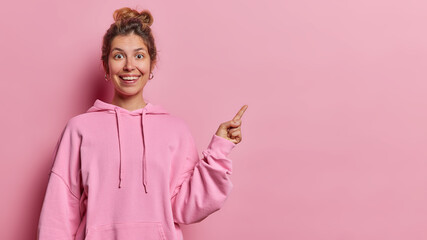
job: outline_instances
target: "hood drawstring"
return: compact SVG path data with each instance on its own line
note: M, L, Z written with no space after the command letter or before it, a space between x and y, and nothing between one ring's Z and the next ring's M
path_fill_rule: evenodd
M142 134L143 144L143 155L142 159L143 171L143 183L145 191L145 193L149 193L147 191L147 182L146 159L146 150L145 135L144 137L145 133L144 126L145 128L144 119L146 115L146 109L144 109L142 110L141 123Z
M118 142L119 150L119 186L117 187L121 188L122 178L122 150L121 143L120 126L120 119L119 108L115 108L116 121L117 125Z
M145 193L148 193L147 188L148 174L147 166L148 168L147 161L150 156L149 147L150 149L149 141L146 141L145 137L148 136L149 127L147 125L147 114L154 115L169 114L169 112L159 105L154 105L148 102L146 107L136 110L132 111L128 111L116 105L105 102L99 99L94 102L93 106L88 109L87 112L106 112L110 114L112 113L115 114L116 123L118 139L119 155L119 181L118 188L123 188L123 181L125 172L123 154L122 136L123 132L123 126L121 126L122 114L125 114L133 116L141 116L141 126L143 146L142 163L142 183L144 187Z
M146 153L145 133L144 128L145 124L142 122L144 122L144 118L146 115L146 109L142 109L142 113L135 113L131 115L142 115L141 118L141 126L142 134L143 146L142 167L143 186L144 186L145 193L148 193L147 188L147 182ZM116 107L114 109L116 117L117 127L118 140L119 150L119 183L118 187L121 188L123 179L122 178L123 167L122 154L122 150L120 128L120 118L121 120L120 108Z

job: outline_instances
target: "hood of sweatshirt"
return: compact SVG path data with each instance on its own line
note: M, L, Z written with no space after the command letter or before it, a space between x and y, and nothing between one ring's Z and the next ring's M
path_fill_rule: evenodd
M104 112L110 114L115 114L116 124L118 139L118 147L120 155L119 160L119 180L118 188L121 188L123 186L122 179L123 174L122 167L124 163L121 144L121 134L120 130L121 126L121 116L124 115L138 116L141 115L141 122L143 150L142 160L142 173L143 185L146 193L148 193L147 179L146 178L147 174L146 161L150 159L150 158L146 156L146 146L147 146L146 142L150 139L146 139L144 135L144 130L146 124L144 124L145 120L148 115L159 114L170 114L163 107L159 105L155 105L149 102L147 102L146 106L142 108L131 111L113 104L108 103L98 99L97 98L92 107L90 107L86 112Z

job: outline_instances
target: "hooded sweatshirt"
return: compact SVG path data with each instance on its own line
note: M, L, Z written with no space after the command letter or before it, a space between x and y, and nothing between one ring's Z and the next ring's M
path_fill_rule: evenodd
M131 111L97 99L87 112L73 117L67 123L55 147L51 171L38 225L38 240L166 240L184 239L179 225L199 222L222 207L232 188L230 177L232 170L232 162L227 156L236 144L215 134L200 158L189 128L183 120L168 113L163 107L148 102L144 108Z

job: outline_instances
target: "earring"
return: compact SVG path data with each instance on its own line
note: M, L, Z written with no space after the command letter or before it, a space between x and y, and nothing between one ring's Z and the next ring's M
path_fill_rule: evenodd
M154 76L155 75L151 72L150 71L149 77L150 81Z
M105 74L105 78L104 76L106 82L108 82L107 74Z

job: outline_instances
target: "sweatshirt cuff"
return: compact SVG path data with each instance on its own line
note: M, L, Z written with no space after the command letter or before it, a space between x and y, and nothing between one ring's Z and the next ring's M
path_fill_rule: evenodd
M208 146L208 150L212 152L217 152L224 156L228 156L233 148L238 144L236 144L222 137L218 136L215 134L214 134Z

